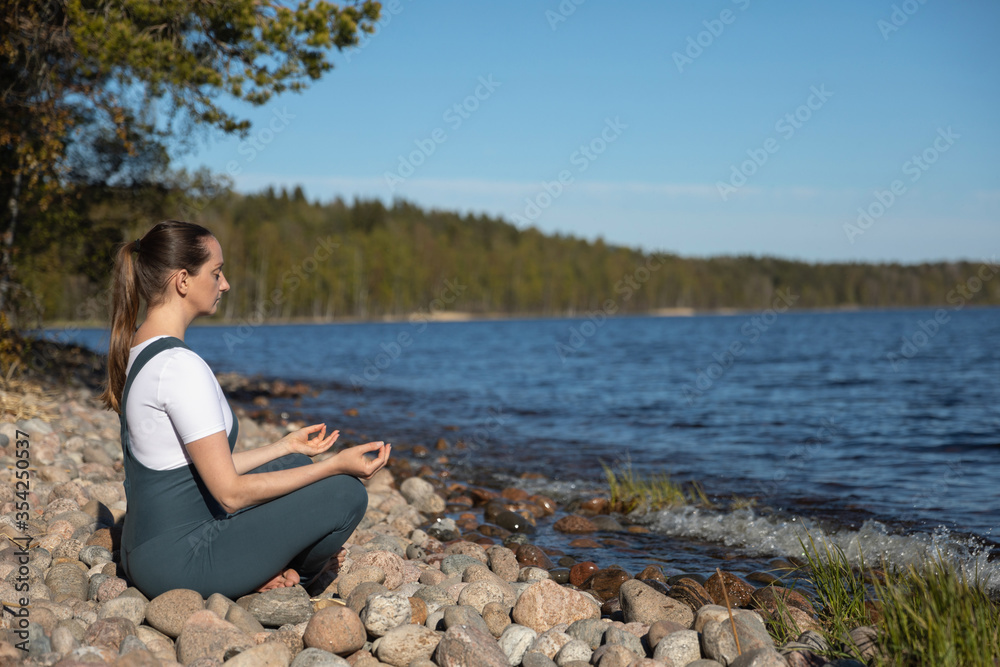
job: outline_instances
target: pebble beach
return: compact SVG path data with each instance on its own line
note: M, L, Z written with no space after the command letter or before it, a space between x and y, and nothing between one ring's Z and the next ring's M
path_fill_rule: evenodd
M628 570L614 562L614 545L646 529L613 510L603 496L566 506L513 486L497 490L464 483L448 474L446 441L404 451L368 483L369 505L364 520L348 542L345 566L308 592L299 585L231 599L216 594L205 599L193 590L175 589L149 600L119 571L119 535L126 508L118 416L99 405L92 372L5 388L0 443L4 480L0 487L0 599L4 605L0 635L0 665L197 665L271 666L434 667L544 667L711 666L865 664L848 659L829 664L815 607L805 591L793 590L796 563L775 560L767 571L744 576L723 569L710 576L666 568L655 558L642 568L632 566L642 555L631 553ZM250 449L278 440L294 426L258 420L240 409L240 449ZM862 625L847 638L867 661L873 656L874 627ZM536 545L542 535L556 535L565 548Z

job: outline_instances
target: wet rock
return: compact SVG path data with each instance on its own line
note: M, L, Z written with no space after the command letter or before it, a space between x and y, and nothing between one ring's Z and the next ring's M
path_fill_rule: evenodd
M717 572L709 577L704 587L716 605L726 605L726 595L728 595L729 606L736 607L742 607L747 606L755 590L753 586L736 575L725 571L721 573Z
M782 607L795 607L811 615L816 615L815 608L805 596L798 592L790 589L777 586L767 586L755 590L750 599L749 604L752 608L773 612Z
M195 613L204 609L204 601L198 592L187 589L175 589L165 592L151 600L145 609L145 619L147 624L169 637L174 638L178 637L189 617Z
M567 568L556 568L549 571L549 577L558 584L565 584L569 583L569 578L570 570Z
M636 575L636 579L648 583L651 581L657 581L663 583L667 582L660 567L653 565L649 565Z
M849 634L850 641L856 646L861 653L862 657L869 661L877 652L877 629L873 626L861 626L851 630Z
M448 629L440 641L434 653L434 661L441 667L509 667L508 659L492 636L472 626L459 625Z
M264 626L276 628L286 624L295 624L307 621L313 615L313 607L309 595L302 586L297 585L290 587L281 587L258 593L254 593L240 598L235 602L250 613Z
M551 560L541 549L534 545L528 544L524 544L517 550L516 559L521 567L535 567L543 569L547 571L555 567Z
M358 614L346 607L335 605L318 610L308 622L302 638L305 646L309 648L317 648L338 655L345 656L361 649L367 640L366 630Z
M575 586L580 587L592 576L601 569L594 562L586 561L573 565L570 570L570 583Z
M665 635L657 642L652 658L675 665L687 665L701 658L701 650L698 632L692 630L682 630Z
M412 616L412 609L407 597L394 592L388 592L370 597L360 614L360 618L369 634L375 637L381 637L391 629L411 622Z
M587 618L600 618L600 610L593 600L583 594L560 586L550 581L539 581L529 586L518 598L512 612L514 622L531 628L537 632L543 632L560 623L568 623Z
M583 534L595 532L599 529L592 521L584 517L577 515L566 515L553 524L553 529L562 533L575 534Z
M600 600L604 601L618 596L619 591L623 583L631 579L630 575L622 569L616 568L609 568L600 570L590 577L582 586L585 589L593 590Z
M503 510L495 517L495 523L501 527L514 533L535 533L535 526L527 519L519 514L508 510Z
M733 634L732 623L736 628L742 653L746 654L761 649L776 650L773 641L768 634L762 620L755 613L734 609L732 621L728 618L720 620L709 620L704 626L701 639L702 651L705 656L730 666L739 656Z
M597 529L603 531L612 531L617 532L625 530L623 527L618 521L612 517L607 515L600 515L598 516L591 517L590 521L594 524Z
M643 582L636 580L630 580L623 583L620 588L619 597L623 614L626 622L639 622L649 624L662 620L669 620L688 627L692 626L694 619L694 613L686 604L658 592Z
M408 667L414 660L423 659L430 659L441 639L441 635L421 625L407 624L389 630L380 640L375 655L382 662L397 667Z
M697 611L706 605L713 605L715 604L712 598L704 587L694 579L687 577L682 577L672 585L667 594L672 598L680 601L688 605L693 611Z
M233 625L219 618L212 612L202 609L191 614L187 619L177 639L176 646L177 659L181 664L187 665L201 658L208 658L222 662L236 654L253 647L254 643L252 639Z

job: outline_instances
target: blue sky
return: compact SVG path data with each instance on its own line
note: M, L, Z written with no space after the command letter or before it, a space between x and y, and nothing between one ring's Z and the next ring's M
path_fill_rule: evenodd
M179 163L229 174L240 192L300 184L311 199L404 197L425 207L496 214L520 226L689 256L752 254L818 261L917 261L989 258L1000 252L1000 104L1000 4L994 2L713 0L709 2L469 2L398 0L384 3L379 30L353 51L333 54L335 68L303 94L285 94L259 109L226 104L255 123L248 140L214 135Z

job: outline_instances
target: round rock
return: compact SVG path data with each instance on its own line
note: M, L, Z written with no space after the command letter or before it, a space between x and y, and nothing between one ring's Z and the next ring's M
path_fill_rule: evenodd
M308 623L303 636L305 647L322 649L327 652L343 656L349 655L361 649L365 644L367 638L365 628L359 616L349 608L338 606L327 607L315 613Z

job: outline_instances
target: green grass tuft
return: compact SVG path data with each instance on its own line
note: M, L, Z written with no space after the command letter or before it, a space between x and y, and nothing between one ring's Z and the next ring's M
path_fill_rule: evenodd
M977 582L970 582L953 566L940 557L918 569L912 566L901 571L888 574L886 583L875 583L876 591L883 603L882 618L879 628L880 664L898 666L932 665L945 667L956 666L994 666L1000 658L1000 607L989 599Z
M630 461L613 467L602 465L609 489L611 506L626 514L638 510L654 510L691 504L712 506L700 484L692 483L687 490L681 485L672 481L668 475L661 473L654 473L647 477L639 476L633 471Z

